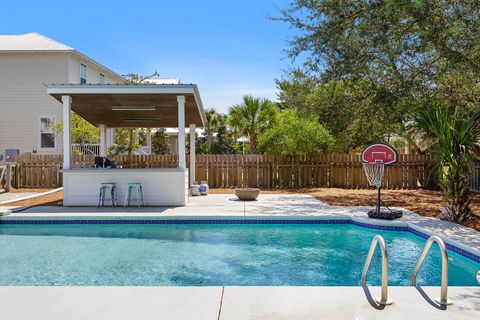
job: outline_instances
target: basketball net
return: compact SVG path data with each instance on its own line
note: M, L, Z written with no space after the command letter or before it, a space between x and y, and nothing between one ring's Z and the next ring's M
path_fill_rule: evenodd
M363 168L369 184L371 186L376 186L377 188L381 188L382 182L382 178L384 174L384 166L383 162L374 162L372 163L363 163Z

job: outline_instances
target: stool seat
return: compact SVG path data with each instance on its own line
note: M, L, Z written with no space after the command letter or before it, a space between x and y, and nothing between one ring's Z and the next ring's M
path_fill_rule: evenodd
M144 205L143 196L143 187L141 183L127 183L127 186L125 192L125 200L124 207L130 206L132 190L136 191L136 199L138 208L139 208Z
M100 183L100 190L98 203L97 208L101 207L99 205L104 206L105 200L111 200L112 202L112 207L115 207L117 204L117 197L116 192L117 188L116 187L116 183L108 182L104 183ZM110 189L110 193L111 195L110 199L106 199L106 193L107 189Z

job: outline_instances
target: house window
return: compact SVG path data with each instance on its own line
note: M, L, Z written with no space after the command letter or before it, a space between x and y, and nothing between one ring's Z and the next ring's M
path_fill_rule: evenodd
M50 150L55 149L55 138L54 127L56 120L54 116L43 116L41 117L40 118L40 150Z
M99 84L105 84L105 75L101 73L99 75Z
M85 64L81 63L80 66L80 84L86 84L87 82L87 66Z

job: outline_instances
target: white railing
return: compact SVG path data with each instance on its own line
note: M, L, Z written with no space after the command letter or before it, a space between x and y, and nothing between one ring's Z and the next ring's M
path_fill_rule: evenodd
M93 155L99 156L100 152L100 144L72 144L71 146L73 155L74 154Z
M132 153L136 155L149 155L151 154L151 150L150 148L146 146L143 146L139 148L134 150L133 151Z

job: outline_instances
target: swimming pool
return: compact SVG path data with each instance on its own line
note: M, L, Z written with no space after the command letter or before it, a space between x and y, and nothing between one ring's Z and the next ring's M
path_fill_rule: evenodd
M53 224L15 225L0 224L0 285L22 285L135 286L216 286L220 285L301 286L360 286L361 271L372 239L376 234L381 234L387 243L389 254L389 285L409 285L410 273L425 243L425 239L409 232L399 231L374 230L350 224L180 224ZM480 264L449 250L449 285L458 286L476 285L475 274L480 268ZM421 285L440 285L440 254L435 244L419 273L417 283ZM377 249L368 277L368 284L380 285L380 254Z

